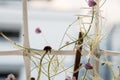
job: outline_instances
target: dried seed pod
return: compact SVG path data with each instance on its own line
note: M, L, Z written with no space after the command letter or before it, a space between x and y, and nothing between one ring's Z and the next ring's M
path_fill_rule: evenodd
M47 51L46 52L46 53L50 52L51 54L52 47L50 46L45 46L43 50Z

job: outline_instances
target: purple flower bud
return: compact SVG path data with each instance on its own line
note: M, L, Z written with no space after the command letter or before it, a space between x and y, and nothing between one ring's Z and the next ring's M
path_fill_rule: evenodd
M85 69L89 70L87 69L93 69L93 67L90 63L86 63L88 64L85 64Z
M42 31L41 32L40 28L36 28L35 31L37 33L41 33Z
M93 0L89 0L88 3L89 7L92 7L96 5L97 3Z

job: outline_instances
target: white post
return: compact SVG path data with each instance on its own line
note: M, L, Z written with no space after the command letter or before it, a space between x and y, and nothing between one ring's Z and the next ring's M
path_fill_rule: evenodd
M98 34L100 28L99 19L99 15L100 11L99 6L99 1L101 0L96 0L97 6L96 4L95 11L95 36L97 37L99 35L101 34ZM98 61L94 59L94 75L98 75L99 73L99 62ZM98 56L100 55L100 53L98 49L98 46L100 45L98 45L94 53L95 56ZM100 57L98 57L98 58L99 58Z
M29 42L28 28L28 21L27 8L27 0L22 0L23 8L23 46L29 48L30 47ZM23 55L25 64L26 74L26 80L30 80L30 60L29 56L25 55L26 54L30 53L26 50L23 50ZM25 53L25 54L24 55L24 53Z

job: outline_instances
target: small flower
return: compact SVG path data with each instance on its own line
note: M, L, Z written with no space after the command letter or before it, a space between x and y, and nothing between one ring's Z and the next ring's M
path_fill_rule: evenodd
M74 77L70 78L72 77L68 76L64 79L67 80L76 80L76 78Z
M10 74L8 75L6 80L16 80L15 76L12 74Z
M85 64L85 69L89 70L87 69L93 69L93 67L90 63L86 63L88 64Z
M89 7L92 7L96 5L97 3L93 0L89 0L88 3Z
M36 28L35 31L37 34L38 34L42 32L40 28Z

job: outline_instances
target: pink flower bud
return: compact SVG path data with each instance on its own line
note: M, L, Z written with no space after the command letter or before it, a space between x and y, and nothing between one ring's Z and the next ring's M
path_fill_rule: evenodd
M37 34L41 33L42 31L41 32L40 28L36 28L35 31Z
M93 69L93 67L90 63L86 63L88 64L85 64L85 69L89 70L87 69Z
M92 7L96 5L96 2L93 0L89 0L88 3L89 7Z

